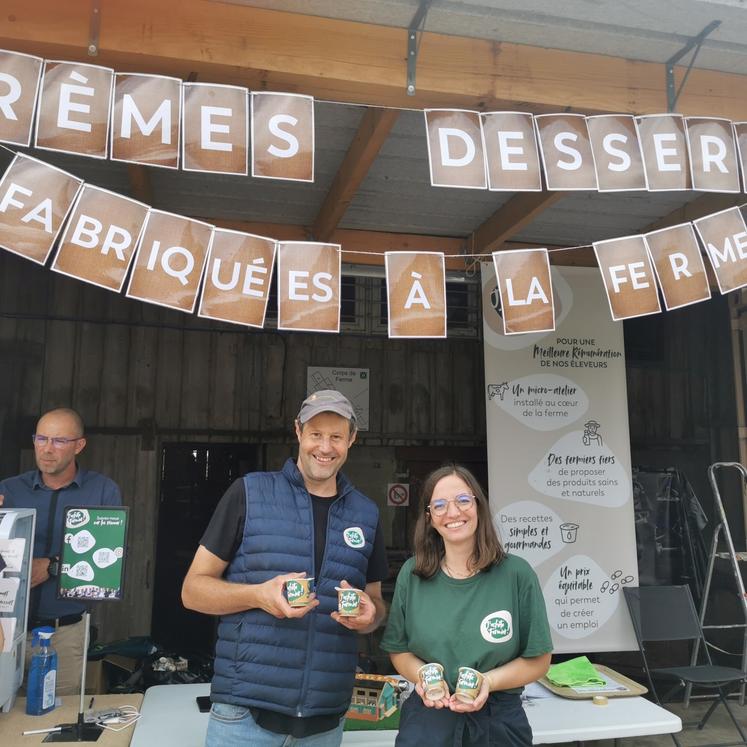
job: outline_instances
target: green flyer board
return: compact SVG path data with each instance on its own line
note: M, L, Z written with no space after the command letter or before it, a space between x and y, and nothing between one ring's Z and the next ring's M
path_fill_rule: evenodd
M87 506L67 508L64 515L64 540L60 561L58 597L79 600L84 602L95 601L120 600L123 594L125 557L128 516L128 507Z

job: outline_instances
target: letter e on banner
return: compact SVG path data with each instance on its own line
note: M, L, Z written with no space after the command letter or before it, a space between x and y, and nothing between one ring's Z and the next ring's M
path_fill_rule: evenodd
M676 114L665 114L661 115L646 115L636 118L636 122L649 191L686 190L691 188L691 177L683 117Z
M55 271L116 292L121 291L150 206L86 183L80 192L68 222L52 267Z
M482 131L482 123L479 112L474 111L443 109L425 109L425 119L431 182L432 186L485 189L487 185L486 169Z
M0 141L21 146L29 146L31 139L31 133L43 62L42 58L0 49Z
M631 236L594 243L593 245L609 302L612 318L618 320L657 313L661 311L654 273L643 236Z
M385 252L385 261L388 301L388 334L390 338L446 338L447 330L445 283L445 258L442 252Z
M689 149L693 189L702 191L735 193L740 191L740 187L735 140L731 121L719 118L690 117L685 119L687 140Z
M271 280L275 259L277 243L274 239L223 229L215 229L209 256L198 316L261 328L264 324Z
M743 214L738 206L692 221L703 244L717 279L719 289L722 294L747 286L747 230Z
M598 187L593 155L585 116L578 114L549 114L536 116L534 119L537 130L540 149L548 190L596 190Z
M55 240L83 182L74 176L31 157L17 154L0 182L0 245L9 251L43 265L50 255Z
M340 316L341 250L339 244L287 241L278 243L278 329L285 330L331 332L339 332Z
M555 327L554 305L549 260L547 249L540 248L493 252L493 259L501 302L501 314L506 335L521 333L554 331Z
M647 190L646 176L634 117L630 115L614 114L590 116L586 120L597 174L598 188L600 192Z
M78 154L101 159L106 158L107 152L113 81L113 69L79 63L45 61L37 119L35 145L39 148Z
M253 92L251 98L252 156L252 176L297 181L314 182L314 101L312 97L303 95L266 92Z
M133 269L126 295L133 298L191 313L194 309L202 275L213 234L213 226L209 224L162 211L150 210L136 252Z
M493 191L541 191L542 185L540 162L532 114L513 112L491 112L481 114L482 127L484 138L489 189Z

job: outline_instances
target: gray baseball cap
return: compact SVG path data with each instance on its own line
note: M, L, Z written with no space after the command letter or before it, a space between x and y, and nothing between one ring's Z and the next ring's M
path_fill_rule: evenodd
M335 390L320 390L313 393L306 398L302 404L298 414L298 420L302 425L312 418L317 415L324 412L333 412L355 423L356 419L354 408L348 399L342 394Z

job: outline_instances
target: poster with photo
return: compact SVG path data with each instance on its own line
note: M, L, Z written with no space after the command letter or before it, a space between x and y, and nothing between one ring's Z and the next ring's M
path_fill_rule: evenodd
M611 321L602 280L596 268L552 267L556 317L555 331L510 336L504 335L494 267L484 262L482 270L488 464L491 511L503 545L510 552L525 558L539 575L557 653L636 649L637 645L621 590L627 585L638 585L622 323Z

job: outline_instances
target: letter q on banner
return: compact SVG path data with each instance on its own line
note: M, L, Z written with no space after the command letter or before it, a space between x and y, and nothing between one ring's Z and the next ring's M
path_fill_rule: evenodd
M107 151L113 81L113 69L88 64L53 61L45 61L41 92L38 108L35 147L77 154L103 159L107 157Z
M42 58L0 49L0 141L21 146L29 146L31 139L31 133L43 62Z
M537 129L541 156L545 172L548 190L598 190L597 180L592 149L585 117L579 114L548 114L535 116L534 120Z
M158 210L151 210L148 215L136 253L133 270L126 293L130 297L190 313L194 310L201 277L213 235L213 225Z
M482 124L479 112L474 111L443 109L426 109L424 113L425 118L431 182L432 186L486 189L487 183Z
M267 92L252 92L251 100L252 177L258 177L310 182L314 182L314 99L307 95Z
M643 236L638 235L593 243L598 265L601 272L613 319L618 320L648 315L661 311L654 273Z
M285 330L331 332L339 332L340 322L341 247L337 244L288 241L278 243L278 329Z
M537 249L520 249L492 253L501 302L501 315L506 335L531 332L540 332L553 331L555 327L554 305L548 253L546 248Z
M51 269L64 274L116 292L121 291L128 270L149 209L147 205L86 183L80 192L61 240L60 246Z
M747 229L742 211L735 207L692 221L702 241L718 282L719 289L722 294L747 286Z
M275 239L267 238L225 229L215 229L207 265L207 269L198 316L224 321L232 322L260 328L264 326L271 279L275 261L277 243Z
M42 265L47 261L57 236L83 182L74 176L26 155L17 154L0 182L0 247Z
M393 338L444 338L447 334L447 316L445 282L445 255L439 252L385 252L385 261L388 301L388 337Z

